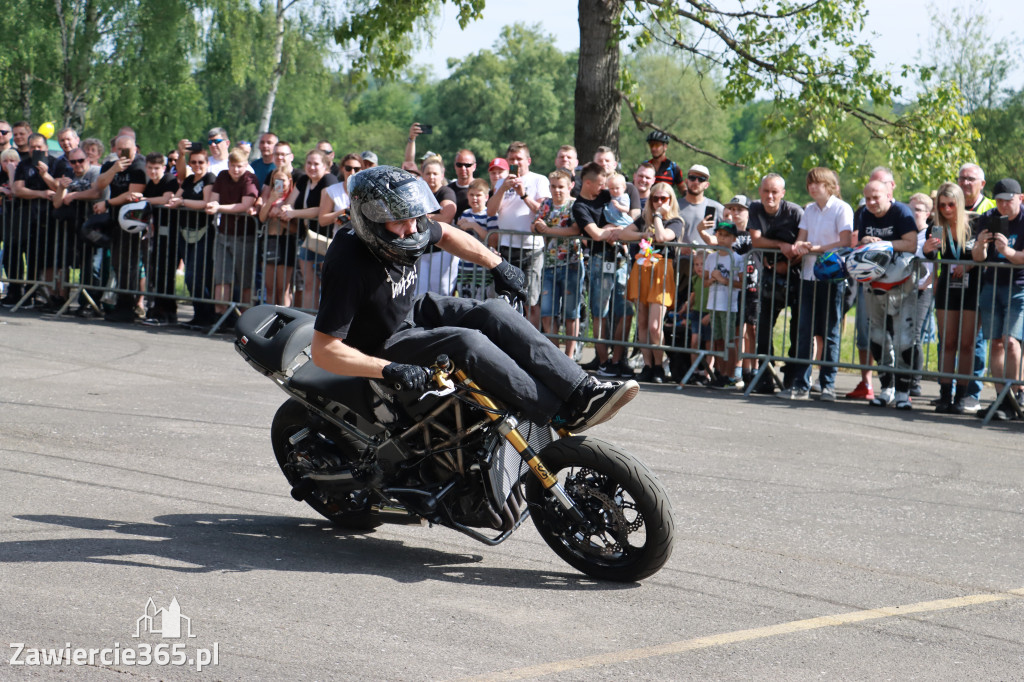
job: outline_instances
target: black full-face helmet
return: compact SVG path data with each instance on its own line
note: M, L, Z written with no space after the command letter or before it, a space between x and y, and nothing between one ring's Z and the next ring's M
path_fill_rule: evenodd
M427 214L439 211L440 207L429 187L423 180L402 169L389 166L377 166L359 172L350 178L348 187L351 201L350 218L356 234L366 245L369 250L383 260L406 266L414 265L427 248L429 240L429 221ZM385 222L404 220L417 217L417 229L411 236L401 238L386 229Z
M666 133L657 130L653 130L648 133L646 140L648 144L652 142L655 142L667 144L670 142L670 137Z

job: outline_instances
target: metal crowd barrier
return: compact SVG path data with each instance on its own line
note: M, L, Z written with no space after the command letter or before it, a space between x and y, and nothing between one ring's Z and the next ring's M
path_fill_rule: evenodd
M707 361L721 362L731 354L738 362L758 366L746 386L747 395L763 380L781 388L807 367L878 371L903 379L916 375L925 380L983 381L995 385L1001 399L1015 406L1012 389L1022 383L993 375L941 360L943 345L965 349L974 345L982 316L1011 311L994 310L996 300L1009 301L1013 284L1001 285L1000 297L982 297L982 287L964 289L969 295L936 290L938 279L919 277L883 296L853 282L829 285L802 279L798 261L784 274L763 264L780 261L779 251L753 249L743 256L737 310L709 313L693 303L700 291L698 271L717 247L671 243L667 255L640 254L637 242L617 244L579 240L522 239L523 234L499 232L519 236L519 246L499 249L503 256L528 270L532 267L546 334L554 341L654 351L668 355L674 381L685 381ZM264 301L316 311L321 258L300 244L301 225L268 230L253 216L210 216L201 211L154 207L152 228L134 233L121 229L115 216L94 215L89 202L77 202L55 209L47 200L13 200L0 202L3 281L15 310L42 298L63 315L73 303L94 314L131 309L148 299L149 313L175 320L179 300L193 304L195 320L212 334L243 306ZM425 255L419 265L419 289L480 298L494 295L487 271L438 252ZM943 314L958 338L923 342L923 332L934 328L933 298L956 303ZM846 352L834 360L826 357L806 339L827 330L837 314L839 322L833 341ZM1007 264L978 264L968 261L942 261L942 267L969 267L968 278L1013 269ZM728 341L716 348L710 345L703 317L719 317L718 326L732 332ZM873 337L880 362L860 362L857 349L869 349ZM1006 374L1014 374L1006 365L1021 360L1008 351L1002 359ZM857 324L847 324L849 308L855 309ZM810 315L801 341L800 317Z

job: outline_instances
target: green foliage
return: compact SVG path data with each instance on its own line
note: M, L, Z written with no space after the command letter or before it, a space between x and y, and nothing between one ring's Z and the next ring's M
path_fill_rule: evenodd
M694 3L677 0L634 0L623 15L623 30L639 31L639 45L657 41L693 56L695 65L713 63L724 76L719 95L722 106L742 106L765 94L773 103L759 123L758 144L741 159L747 167L747 181L752 183L766 171L776 169L779 161L770 151L771 140L801 129L811 143L824 143L813 160L842 172L855 148L851 141L836 134L850 121L861 127L869 139L884 143L888 164L902 169L910 183L931 183L948 177L954 161L970 157L973 128L957 108L961 101L957 92L941 86L926 90L898 117L892 110L906 96L890 74L872 68L873 48L861 38L866 11L863 0L826 0L802 4L762 0L739 7L721 8L712 2ZM923 80L928 70L916 69ZM943 145L931 144L936 139L943 139Z
M451 75L437 84L431 96L425 97L417 120L434 125L434 136L418 138L418 150L423 151L428 147L450 161L459 148L468 147L482 160L504 155L507 144L520 139L528 144L536 170L545 172L552 167L558 147L572 141L576 56L560 52L555 46L553 37L542 33L538 27L516 24L504 28L493 50L484 50L453 63Z

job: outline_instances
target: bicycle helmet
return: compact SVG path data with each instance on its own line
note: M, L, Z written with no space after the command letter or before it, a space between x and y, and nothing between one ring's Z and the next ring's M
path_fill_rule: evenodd
M860 283L869 283L884 275L888 266L893 261L893 254L892 243L885 241L879 241L859 246L854 249L846 259L846 267L850 276Z
M352 176L349 181L350 209L351 222L355 233L377 257L400 265L413 266L429 245L429 214L440 210L440 206L426 183L421 179L404 170L389 166L377 166L362 171ZM411 236L401 238L386 229L385 222L417 218L417 229Z
M844 280L847 276L846 257L854 250L848 247L843 247L820 254L815 261L813 268L814 275L817 280L828 281L839 281Z
M649 132L646 138L647 143L656 142L667 144L670 142L670 137L665 133L661 131L653 130Z
M118 215L120 227L127 232L132 233L142 233L147 229L150 223L152 211L148 203L144 201L125 203L121 207Z

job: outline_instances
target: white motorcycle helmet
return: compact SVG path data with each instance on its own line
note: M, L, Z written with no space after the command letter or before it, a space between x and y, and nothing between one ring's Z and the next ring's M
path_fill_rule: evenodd
M893 253L892 243L885 241L878 241L856 247L846 258L846 267L848 274L858 282L863 283L870 283L885 275L887 268L893 259Z
M148 203L144 201L133 202L122 205L119 211L118 217L121 228L127 232L135 234L144 233L150 224L152 211Z

